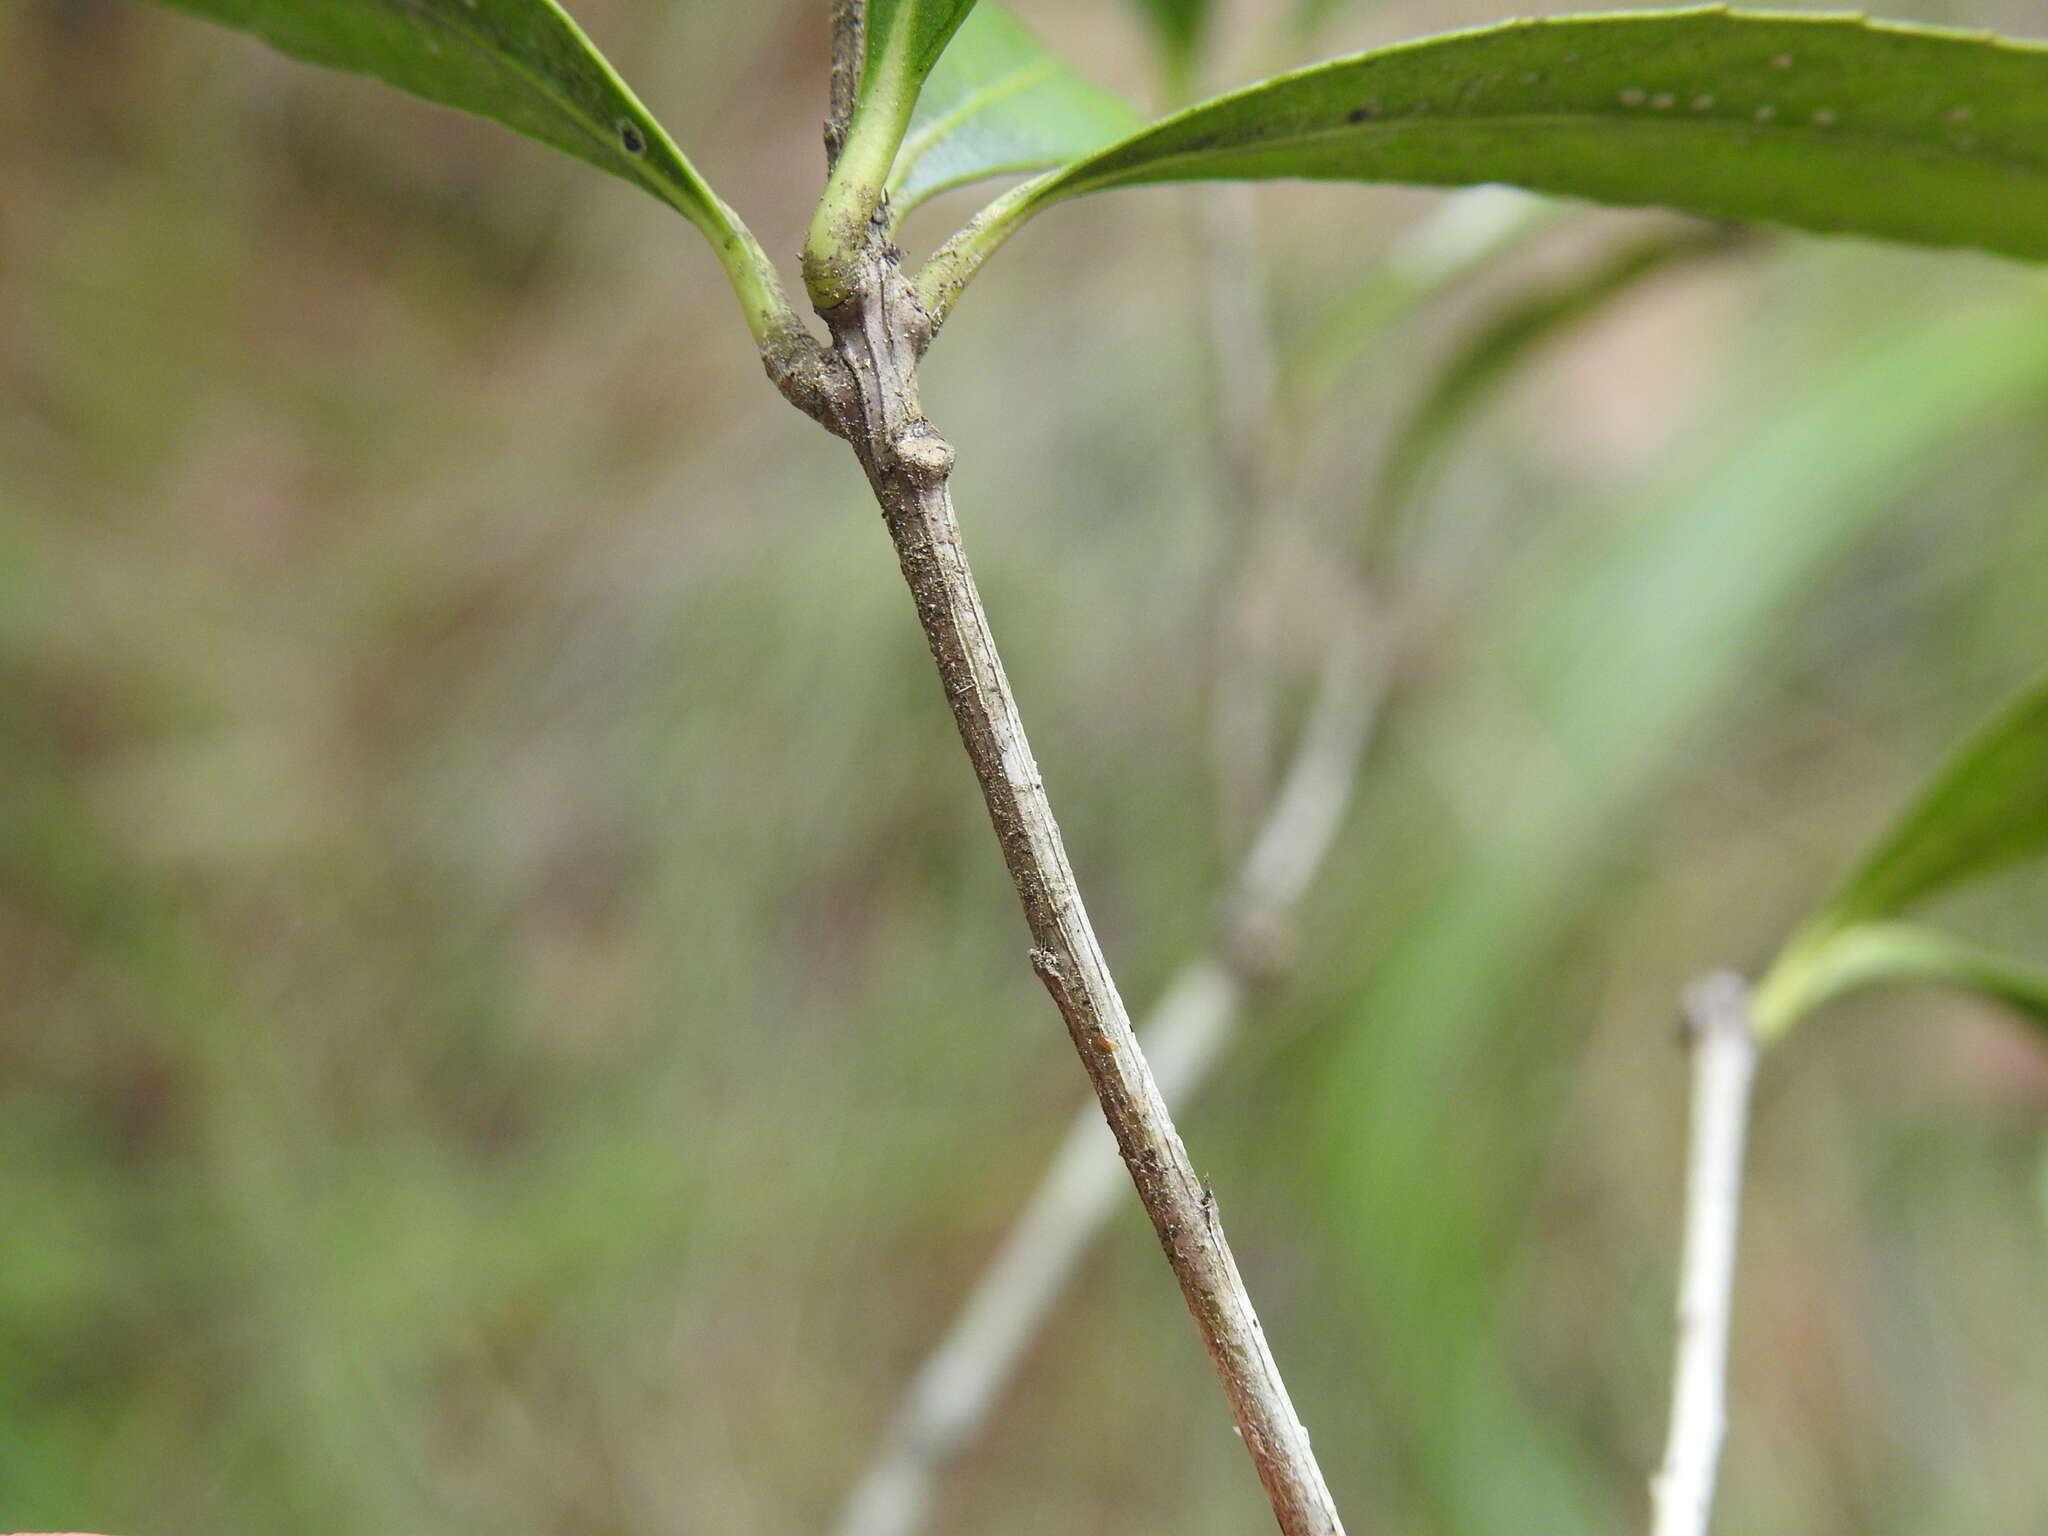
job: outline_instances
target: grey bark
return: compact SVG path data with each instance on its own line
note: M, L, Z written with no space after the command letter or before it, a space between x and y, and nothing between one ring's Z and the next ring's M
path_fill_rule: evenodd
M982 1427L1021 1359L1116 1206L1121 1181L1103 1116L1091 1105L1077 1117L1030 1200L904 1394L875 1457L849 1496L835 1536L913 1536L926 1525L939 1476ZM1238 1030L1248 997L1271 969L1293 912L1332 847L1347 808L1382 696L1381 648L1361 611L1332 646L1317 699L1286 776L1223 904L1218 933L1209 953L1186 965L1152 1009L1139 1038L1162 1093L1180 1104L1201 1085Z

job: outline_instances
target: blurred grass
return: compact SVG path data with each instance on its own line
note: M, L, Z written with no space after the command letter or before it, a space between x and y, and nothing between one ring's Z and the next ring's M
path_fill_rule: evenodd
M35 0L0 25L0 744L0 1527L128 1531L815 1531L866 1454L879 1416L1025 1192L1079 1094L880 532L843 455L764 390L708 260L659 209L501 134L302 70L143 6ZM1357 1526L1416 1534L1625 1529L1639 1521L1662 1409L1683 1063L1667 1041L1677 987L1705 965L1756 963L1942 749L2048 653L2041 418L2048 367L2039 281L1989 261L1791 242L1665 278L1545 356L1473 426L1425 506L1415 569L1432 620L1290 982L1185 1131L1216 1186L1331 1479ZM1952 998L1914 996L1838 1009L1766 1067L1754 1158L1724 1525L1749 1533L2019 1532L2035 1519L2048 1408L2039 1163L2048 1071L2004 1023ZM977 284L932 360L931 408L959 445L968 532L1084 883L1134 1004L1201 939L1215 876L1202 759L1204 572L1214 546L1186 199L1166 192L1063 208ZM1135 1207L950 1491L943 1530L1242 1532L1266 1519ZM778 252L794 246L814 174L820 30L807 9L613 4L577 9ZM1352 546L1385 431L1492 295L1638 234L1640 221L1591 214L1414 323L1350 385L1303 467L1314 536ZM1282 320L1300 329L1430 194L1263 191ZM1040 19L1126 85L1145 74L1121 15L1069 2ZM2040 953L2038 880L1960 903L1956 922ZM1496 14L1420 2L1355 12L1357 41Z

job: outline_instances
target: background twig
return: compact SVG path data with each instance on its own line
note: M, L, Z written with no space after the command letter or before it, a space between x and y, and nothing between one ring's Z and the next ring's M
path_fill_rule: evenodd
M1693 1088L1676 1354L1670 1427L1664 1463L1653 1484L1655 1511L1654 1536L1705 1536L1709 1526L1717 1466L1726 1425L1725 1382L1745 1136L1757 1048L1750 1024L1746 985L1732 973L1715 973L1695 985L1686 1001L1687 1031L1692 1053Z

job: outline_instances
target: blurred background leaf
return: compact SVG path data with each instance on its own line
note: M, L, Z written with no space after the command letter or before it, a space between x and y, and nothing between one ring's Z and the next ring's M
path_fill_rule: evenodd
M144 6L29 0L0 18L0 747L0 1527L154 1533L821 1529L908 1372L1022 1200L1081 1096L871 505L838 446L772 396L721 292L677 278L690 237L665 210L491 128L283 61ZM1658 273L1528 360L1440 458L1404 544L1415 635L1358 814L1305 920L1299 967L1187 1125L1340 1498L1392 1532L1623 1529L1643 1511L1665 1387L1684 1064L1667 1027L1691 974L1765 960L1940 757L2048 656L2048 313L2036 274L1986 259L1791 239ZM1724 1520L1759 1536L2028 1531L2041 1507L2044 1068L2029 1041L1968 996L1929 991L1857 1001L1862 1028L1803 1033L1773 1058L1755 1132ZM1211 552L1197 271L1179 190L1080 202L1018 239L932 352L926 402L959 449L962 513L1083 881L1135 1005L1207 934L1214 890L1200 677ZM948 1492L940 1528L1050 1536L1141 1527L1225 1536L1267 1519L1135 1205ZM778 254L796 249L817 184L825 38L814 6L683 7L603 0L576 12ZM1393 429L1467 337L1514 295L1593 270L1668 224L1571 208L1392 332L1299 434L1300 589L1360 528ZM1335 298L1442 200L1416 191L1275 185L1258 191L1282 337L1327 341ZM1135 96L1154 67L1114 9L1048 0L1021 13L1050 47ZM2045 959L2033 868L1956 896L1942 920L2017 964ZM1344 10L1344 47L1492 17L1439 1ZM1921 19L2037 26L2032 8L1993 1Z
M2009 1007L2025 1022L2048 1027L2048 974L1917 924L1862 921L1820 936L1783 954L1766 975L1768 985L1758 990L1757 1027L1767 1038L1788 1029L1821 1004L1861 988L1926 982L1974 991Z
M1828 926L1892 916L1947 889L2038 855L2048 844L2048 684L2037 684L1989 723L1937 771L1926 788L1887 831L1817 918Z
M1170 94L1175 97L1182 95L1213 30L1215 0L1131 0L1131 4L1150 28Z
M1394 433L1370 506L1377 537L1387 537L1383 525L1408 504L1435 458L1455 445L1458 433L1493 390L1511 380L1518 369L1546 344L1569 336L1608 305L1675 263L1739 250L1743 235L1726 227L1699 225L1659 231L1604 262L1512 299L1486 321L1435 376Z
M1847 990L1894 980L1943 980L1997 997L2030 1018L2048 1015L2048 977L1893 919L1935 895L2037 857L2048 843L2048 683L2036 683L1959 749L1863 857L1836 893L1792 936L1759 987L1755 1009L1758 1029L1767 1037L1789 1028L1820 1003Z

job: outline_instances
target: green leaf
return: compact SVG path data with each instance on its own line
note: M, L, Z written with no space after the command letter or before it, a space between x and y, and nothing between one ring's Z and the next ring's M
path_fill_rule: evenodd
M963 24L926 81L888 183L892 212L899 218L939 191L991 176L1039 170L1077 158L1136 130L1142 119L1126 102L1079 76L1002 7L984 0Z
M494 120L628 180L672 206L719 244L733 233L732 216L578 26L553 0L161 0L166 4L254 34L286 54L316 64L372 75L415 96Z
M2048 850L2048 678L2043 679L1990 723L1943 767L1929 787L1895 824L1822 911L1819 920L1831 926L1894 916L1915 902Z
M2044 678L1964 746L1897 820L1841 886L1785 948L1759 988L1755 1006L1760 1032L1781 1032L1841 988L1829 979L1846 968L1872 968L1864 956L1871 928L1885 928L1909 906L2048 851L2048 678Z
M1866 921L1834 932L1805 952L1795 969L1773 977L1775 985L1759 991L1754 1007L1760 1031L1767 1037L1778 1034L1825 1003L1868 986L1932 983L1970 991L2003 1004L2043 1032L2048 1034L2048 974L1916 924Z
M1947 30L1866 22L1857 17L1746 13L1710 8L1510 22L1349 56L1283 75L1187 109L1001 198L935 257L920 285L940 310L999 242L1039 209L1066 198L1106 188L1193 179L1313 178L1451 186L1497 181L1617 205L1658 204L1715 218L1770 221L1817 232L1861 234L1936 246L1970 246L2026 258L2048 257L2048 47Z

